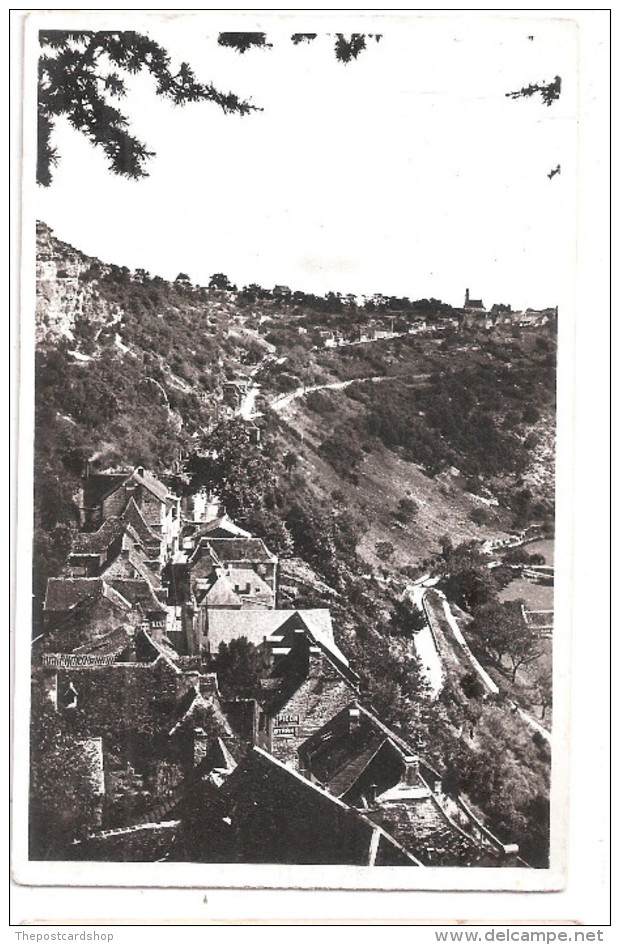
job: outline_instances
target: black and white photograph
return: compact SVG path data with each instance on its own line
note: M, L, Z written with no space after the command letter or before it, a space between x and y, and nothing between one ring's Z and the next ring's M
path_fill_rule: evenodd
M66 883L149 883L150 874L182 887L199 874L224 885L391 889L560 889L566 864L570 609L566 588L572 536L559 491L562 418L570 413L570 364L561 372L574 329L580 98L579 28L570 19L527 12L266 13L34 11L25 22L22 211L20 482L21 586L16 671L30 752L19 750L22 875Z

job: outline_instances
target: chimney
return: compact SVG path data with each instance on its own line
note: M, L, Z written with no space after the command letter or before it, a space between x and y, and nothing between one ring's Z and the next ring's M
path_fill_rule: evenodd
M404 759L405 767L402 778L405 784L410 785L416 784L419 776L419 758L416 754L409 756L405 756Z
M360 723L360 709L356 706L351 706L348 711L348 731L349 735L351 735L358 731Z
M217 673L212 672L199 675L199 691L203 696L220 695L219 690Z
M377 791L377 784L373 782L368 787L366 794L366 799L369 807L376 805Z
M466 288L465 298L465 302L464 304L466 308L469 304L469 288Z
M176 677L176 690L177 698L181 698L192 690L198 694L200 690L200 673L196 669Z
M318 677L322 675L323 667L323 653L319 647L311 645L308 650L308 677Z
M208 736L202 727L194 727L194 745L193 758L194 766L198 766L204 759L206 757L208 744Z

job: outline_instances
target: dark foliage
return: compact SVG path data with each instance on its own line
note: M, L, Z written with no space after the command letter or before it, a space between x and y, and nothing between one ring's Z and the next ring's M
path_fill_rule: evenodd
M296 33L291 35L291 39L294 45L298 45L303 42L305 43L309 43L316 39L317 35L316 33Z
M337 59L342 62L347 63L356 58L366 47L366 42L364 34L351 34L348 39L342 34L337 34L335 45L335 54Z
M260 32L221 32L218 37L218 44L222 46L234 49L243 54L249 49L254 47L261 48L270 48L273 44L267 43L265 34Z
M257 698L260 693L260 680L266 675L269 664L268 656L244 637L231 640L229 644L224 643L220 644L213 669L217 674L219 690L225 698Z
M561 78L557 75L552 81L539 83L534 83L520 89L520 90L506 93L506 97L515 99L523 97L530 97L539 92L544 103L549 106L555 101L559 99L561 92Z
M222 93L212 85L198 82L188 64L183 62L176 71L172 69L170 58L165 49L145 35L130 31L119 32L99 31L71 32L55 30L39 32L39 38L42 51L39 62L38 111L38 158L37 179L40 184L49 186L58 156L50 141L56 119L64 117L95 146L104 151L110 171L133 179L146 176L146 165L153 152L148 151L146 145L130 133L128 117L111 103L127 95L127 78L145 69L154 79L156 94L168 98L176 105L204 101L214 102L226 112L246 114L255 108L231 93Z

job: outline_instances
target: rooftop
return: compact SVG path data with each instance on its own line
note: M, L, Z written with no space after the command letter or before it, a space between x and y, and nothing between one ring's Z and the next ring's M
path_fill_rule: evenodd
M335 644L330 611L325 608L304 610L277 610L251 609L236 611L216 610L209 614L208 639L212 652L216 652L221 642L227 644L233 639L244 636L256 646L273 637L272 643L281 643L287 633L292 634L296 628L307 630L315 641L319 643L342 663L348 667L348 661Z
M235 537L240 538L252 538L251 533L240 527L225 514L204 524L200 525L196 533L199 536L209 535L215 532L226 532L231 538Z
M199 582L196 592L197 600L207 606L218 607L240 608L242 603L241 600L234 591L230 581L226 576L220 573L216 576L205 591Z
M107 551L111 543L121 535L124 529L123 522L117 517L111 517L104 522L96 532L81 532L76 535L73 543L72 554L99 554Z
M241 561L245 561L253 563L277 563L277 557L270 552L261 538L207 538L206 541L218 558L223 563Z
M54 612L65 613L90 598L105 596L113 603L125 610L129 610L129 604L113 587L101 578L82 578L63 577L48 579L44 608L45 612Z
M140 606L145 611L165 612L166 608L157 598L150 583L142 578L135 579L123 578L112 578L105 582L126 600L131 606Z

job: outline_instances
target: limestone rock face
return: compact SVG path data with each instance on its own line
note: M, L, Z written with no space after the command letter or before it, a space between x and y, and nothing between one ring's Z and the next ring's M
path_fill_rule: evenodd
M119 309L114 310L97 292L96 282L84 281L81 277L94 261L55 238L47 225L43 223L37 223L36 285L36 344L59 341L62 337L74 342L76 325L81 322L89 322L96 333L98 328L119 322L122 317Z

